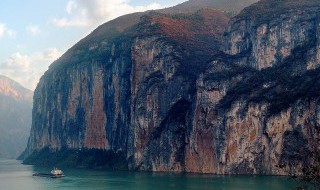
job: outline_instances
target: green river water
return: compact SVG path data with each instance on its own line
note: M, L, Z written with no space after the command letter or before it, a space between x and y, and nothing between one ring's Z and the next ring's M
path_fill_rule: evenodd
M33 173L42 172L50 173L51 168L47 168L22 165L20 161L12 160L0 160L0 190L49 190L53 189L62 190L87 190L91 189L96 190L150 190L203 190L272 190L285 190L292 189L294 184L293 181L286 177L268 176L220 176L214 175L192 174L160 173L144 172L111 171L82 169L64 169L62 168L66 176L62 178L54 178L36 177L32 176Z

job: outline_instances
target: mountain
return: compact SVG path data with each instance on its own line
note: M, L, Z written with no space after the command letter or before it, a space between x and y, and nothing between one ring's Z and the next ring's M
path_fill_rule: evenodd
M192 10L207 7L213 7L227 11L230 11L238 13L244 8L252 4L257 2L259 0L189 0L179 5L172 8L172 9L176 11L183 10Z
M31 163L32 158L43 160L36 153L49 147L50 150L95 148L115 152L123 153L126 160L127 154L131 156L136 152L142 152L146 150L146 142L139 138L134 139L134 135L141 136L145 131L144 126L138 127L145 122L155 126L164 119L174 104L181 105L179 100L187 99L181 102L183 106L190 107L191 103L189 92L194 92L196 79L200 72L205 69L205 62L218 52L222 42L224 29L229 19L223 11L207 7L190 13L180 14L165 14L162 10L143 13L136 13L124 16L100 26L88 36L80 41L55 62L51 65L49 69L41 79L35 91L32 127L29 142L25 155L30 157L24 163ZM142 158L136 161L132 161L133 167L137 167ZM158 107L153 113L150 106ZM150 130L146 137L152 135ZM167 92L165 95L159 92ZM136 146L141 143L141 147Z
M62 57L53 63L40 81L35 91L32 127L27 149L24 155L26 164L50 165L61 165L77 167L108 167L122 169L156 171L176 171L227 174L268 174L285 175L292 171L299 173L305 165L316 164L311 154L318 147L319 127L319 64L320 60L319 19L320 3L316 0L263 0L244 9L237 15L231 19L227 16L228 12L217 8L213 1L199 0L190 1L168 9L126 15L102 25L67 51Z
M27 142L28 136L30 132L31 125L32 101L33 92L23 87L16 82L4 76L0 76L0 122L1 120L0 129L0 158L17 158L20 153L25 149Z

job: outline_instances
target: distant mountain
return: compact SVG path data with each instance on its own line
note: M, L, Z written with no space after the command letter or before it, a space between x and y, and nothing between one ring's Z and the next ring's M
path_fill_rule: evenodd
M22 152L26 145L31 125L32 101L33 92L25 88L16 82L4 76L0 76L0 139L0 158L15 158Z

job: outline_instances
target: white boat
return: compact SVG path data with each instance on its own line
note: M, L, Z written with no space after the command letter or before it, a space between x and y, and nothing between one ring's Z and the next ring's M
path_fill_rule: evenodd
M63 172L61 172L63 171L57 168L53 168L53 171L52 169L50 174L48 173L34 173L33 176L45 177L58 178L63 177L65 176Z
M53 176L54 177L64 177L65 176L63 172L61 172L63 171L57 168L53 168L53 171L52 169L51 173Z

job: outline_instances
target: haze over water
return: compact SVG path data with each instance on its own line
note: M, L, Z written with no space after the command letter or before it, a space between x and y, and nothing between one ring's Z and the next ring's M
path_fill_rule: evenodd
M145 190L149 189L156 190L168 190L172 189L177 190L200 190L204 189L217 190L270 190L270 189L281 190L290 189L292 186L292 181L286 177L266 176L222 176L194 174L153 173L145 172L110 171L100 170L76 169L62 169L66 175L66 177L57 179L55 178L33 177L32 174L38 172L50 172L51 168L38 167L22 165L19 161L13 160L0 160L0 189L9 190L44 190L48 189L71 190L75 189L80 190L86 190L90 189L101 190L127 190Z

